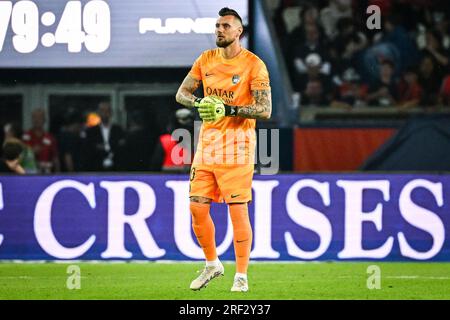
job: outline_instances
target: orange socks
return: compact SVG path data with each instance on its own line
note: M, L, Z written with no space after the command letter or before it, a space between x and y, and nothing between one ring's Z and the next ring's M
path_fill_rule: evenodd
M248 214L248 208L247 204L231 204L229 206L231 218L233 226L234 234L234 246L236 258L236 272L239 273L246 274L247 272L252 242L252 231L250 222Z
M210 204L198 203L194 202L190 202L190 209L192 216L193 221L192 226L197 239L203 250L207 261L213 261L217 259L216 247L215 238L215 227L213 222L209 213Z
M252 242L252 231L248 213L248 209L247 204L231 204L229 207L234 233L234 247L236 259L236 272L243 274L247 273ZM192 226L197 239L203 250L207 261L215 261L217 258L215 238L215 227L213 222L209 213L210 208L210 204L190 202L190 209L193 221Z

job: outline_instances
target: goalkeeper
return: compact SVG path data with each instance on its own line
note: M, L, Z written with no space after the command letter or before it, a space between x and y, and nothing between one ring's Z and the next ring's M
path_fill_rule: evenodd
M224 7L220 12L215 26L216 42L217 48L203 52L194 64L178 90L176 97L177 102L185 106L196 108L203 122L200 132L199 141L191 169L190 182L190 209L193 221L192 226L198 241L204 252L206 263L204 270L190 285L191 290L198 290L204 287L213 279L224 274L224 268L218 258L215 240L215 227L210 215L210 205L212 201L219 202L225 201L228 205L233 226L236 263L236 271L231 291L248 292L247 272L252 242L252 231L248 213L248 204L252 199L251 189L254 169L254 155L256 142L255 133L256 119L269 119L271 115L271 92L268 71L263 61L254 54L241 46L240 41L243 31L242 19L236 11ZM192 94L203 84L204 99L197 97ZM243 135L233 133L244 132L244 139L240 145L236 138ZM213 148L214 155L210 154Z

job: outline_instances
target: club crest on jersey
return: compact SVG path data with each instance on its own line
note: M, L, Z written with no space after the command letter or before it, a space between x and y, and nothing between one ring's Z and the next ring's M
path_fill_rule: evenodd
M240 80L240 76L238 75L233 75L232 79L232 83L235 84L237 84Z

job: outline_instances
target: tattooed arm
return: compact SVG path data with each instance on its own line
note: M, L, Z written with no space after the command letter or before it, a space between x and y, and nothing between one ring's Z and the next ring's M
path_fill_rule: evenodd
M195 79L189 75L187 75L178 90L176 96L176 101L181 104L187 107L193 107L194 105L195 99L199 99L193 95L193 92L200 86L201 82L201 81Z
M252 94L255 99L255 104L241 107L237 108L237 116L245 118L251 118L255 119L264 120L270 119L271 115L272 108L271 95L271 89L266 89L264 90L252 90Z

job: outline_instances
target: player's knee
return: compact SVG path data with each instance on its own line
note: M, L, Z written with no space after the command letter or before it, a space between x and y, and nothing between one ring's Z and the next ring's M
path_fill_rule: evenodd
M208 217L209 215L209 210L210 206L209 203L207 203L191 201L190 204L190 210L192 217L193 224L197 225L199 224L203 224Z

